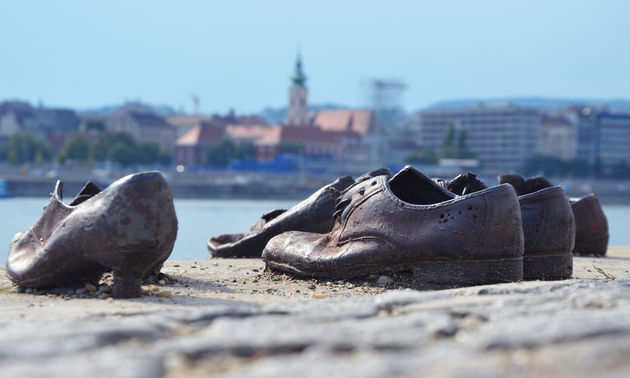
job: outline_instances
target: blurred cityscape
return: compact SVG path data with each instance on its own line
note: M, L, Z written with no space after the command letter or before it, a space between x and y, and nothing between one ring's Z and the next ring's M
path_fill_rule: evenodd
M357 175L384 165L394 171L410 163L432 177L452 177L464 171L474 171L492 184L497 174L513 172L528 176L544 175L562 184L572 193L589 192L596 184L603 197L623 195L627 192L624 181L630 179L630 101L602 101L523 98L442 102L418 111L406 113L401 106L406 84L398 80L370 79L363 83L367 107L359 109L331 105L317 106L309 104L307 77L299 55L290 78L286 108L264 110L258 114L202 114L198 111L200 98L191 96L195 111L186 115L164 106L160 107L136 102L86 111L52 108L11 99L0 103L0 189L22 195L45 195L50 189L41 181L59 178L78 184L92 178L105 185L130 170L159 169L165 172L178 196L201 197L228 195L261 196L301 195L341 175ZM287 83L277 83L280 92Z

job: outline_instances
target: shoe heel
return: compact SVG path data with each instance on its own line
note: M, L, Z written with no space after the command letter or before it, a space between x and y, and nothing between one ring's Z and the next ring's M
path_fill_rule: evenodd
M572 273L573 261L573 255L571 252L565 253L543 255L539 256L532 255L523 257L523 263L524 279L529 280L559 280L571 278Z
M113 297L120 298L129 298L142 296L142 274L132 273L123 269L113 271L114 276L112 293Z
M468 286L519 281L523 279L523 261L521 257L518 258L470 261L441 261L416 263L412 268L413 273L418 280L432 285L452 287Z

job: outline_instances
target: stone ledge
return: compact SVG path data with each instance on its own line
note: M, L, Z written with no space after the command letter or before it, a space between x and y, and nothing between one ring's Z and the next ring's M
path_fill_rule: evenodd
M399 375L493 376L516 375L567 375L576 376L628 375L630 369L630 247L611 247L607 258L574 258L574 279L548 282L535 281L444 290L419 291L409 277L395 276L385 280L378 276L352 282L305 280L264 272L264 264L258 259L214 259L167 262L164 271L178 281L169 284L146 288L148 296L127 300L109 300L94 298L67 299L58 294L37 295L21 294L8 282L4 268L0 272L0 337L0 376L111 376L140 377L220 375L227 376L276 376L377 377ZM593 264L617 278L611 281L595 270ZM168 290L170 296L155 295Z

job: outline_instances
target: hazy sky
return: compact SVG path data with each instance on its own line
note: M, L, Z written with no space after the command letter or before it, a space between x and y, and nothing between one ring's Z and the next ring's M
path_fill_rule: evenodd
M192 110L191 94L199 95L203 112L224 112L233 106L238 113L259 111L266 106L285 106L298 43L301 47L311 103L338 103L356 107L364 104L361 83L370 78L398 78L408 85L403 105L410 111L444 99L519 96L606 98L630 98L630 1L579 0L421 1L323 1L217 1L36 1L22 0L0 2L0 100L17 98L52 106L64 106L82 109L135 100Z

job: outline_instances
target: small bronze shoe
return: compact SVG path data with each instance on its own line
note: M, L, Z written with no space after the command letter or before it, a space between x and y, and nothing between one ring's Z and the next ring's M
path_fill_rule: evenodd
M457 196L441 187L412 167L406 167L389 180L387 176L375 177L353 186L340 196L334 213L335 223L331 232L324 234L294 231L281 234L271 239L265 248L262 257L270 268L307 276L333 278L348 278L387 271L413 270L418 280L428 284L458 286L519 281L523 276L523 234L518 199L511 185L502 185L464 196Z
M348 176L341 177L318 190L310 196L288 210L280 209L271 211L263 215L260 220L253 224L249 233L225 234L212 237L207 241L207 248L213 257L260 257L265 246L272 237L287 231L301 231L323 233L330 231L334 223L333 214L336 200L343 191L356 184L378 175L391 176L391 172L385 167L377 170L366 173L355 180Z
M499 184L507 183L512 185L519 196L525 241L525 245L523 262L524 266L524 279L533 279L554 280L570 278L572 274L573 260L572 252L575 240L576 230L576 225L570 203L561 187L554 186L542 177L535 177L526 181L519 175L506 174L499 176Z
M578 199L571 199L571 206L574 214L576 230L575 241L575 245L573 251L573 255L583 255L604 256L607 250L609 238L607 219L597 198L594 194L590 194Z
M141 285L143 277L152 270L158 269L171 253L177 234L177 221L170 189L162 174L158 172L148 172L130 175L118 180L102 191L90 182L68 206L62 200L62 182L58 181L50 200L36 224L28 230L15 235L10 246L7 263L8 277L19 286L37 288L52 287L85 280L98 280L105 271L112 270L114 275L113 296L118 297L133 297L141 295Z

